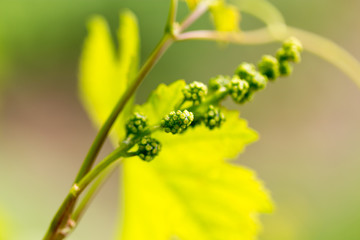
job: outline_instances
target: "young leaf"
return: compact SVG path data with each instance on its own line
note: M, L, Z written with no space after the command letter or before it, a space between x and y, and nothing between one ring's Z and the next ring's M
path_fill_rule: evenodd
M117 101L126 90L128 85L135 75L138 67L138 50L139 46L137 20L133 14L128 10L121 12L120 19L120 27L118 32L119 46L119 54L116 53L106 21L102 17L98 16L93 17L88 24L89 34L85 41L80 63L79 86L81 100L90 116L97 126L101 126L108 116L115 105ZM117 136L124 136L123 122L129 113L132 107L129 102L115 125Z
M255 132L247 127L246 121L238 118L238 113L234 111L225 112L227 120L220 129L210 131L203 126L188 130L183 134L175 135L158 132L152 135L162 143L162 151L150 164L139 159L130 159L124 162L124 176L122 182L124 186L123 196L124 200L122 232L118 239L127 240L138 239L136 240L149 239L158 240L177 239L190 240L194 239L201 240L239 239L246 240L254 239L259 229L257 214L271 211L272 204L267 193L252 171L226 162L224 159L233 159L248 144L256 140L257 136ZM185 81L178 81L169 86L160 85L156 91L152 94L147 103L137 109L147 115L154 123L160 121L161 117L172 110L182 97L181 89L185 86Z
M216 30L226 32L230 32L239 31L240 13L238 9L234 6L227 4L223 1L218 1L212 5L210 9Z

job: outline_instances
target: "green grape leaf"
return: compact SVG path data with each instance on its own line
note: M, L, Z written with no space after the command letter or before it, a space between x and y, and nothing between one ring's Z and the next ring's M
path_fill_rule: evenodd
M106 22L102 17L98 16L93 17L88 23L89 34L85 41L80 63L79 86L80 97L86 109L96 126L101 126L111 112L118 100L126 90L128 86L134 78L138 68L138 60L139 42L137 20L133 13L128 10L124 10L120 15L120 27L117 34L119 42L119 52L118 55L113 44L108 26ZM132 108L132 100L130 100L114 126L116 134L112 134L113 139L124 136L124 120L128 115Z
M212 17L216 30L224 32L235 32L239 31L240 13L238 9L235 6L227 4L223 1L216 1L213 5L212 3L210 10Z
M272 211L272 203L267 192L251 170L226 161L236 157L239 152L243 151L244 147L257 139L257 134L247 127L246 120L239 119L237 111L225 111L227 120L221 128L211 131L203 126L187 130L184 134L174 135L158 131L152 135L162 143L162 152L150 163L142 161L138 158L129 159L124 162L124 172L122 181L124 188L122 196L124 200L122 212L122 230L117 239L126 240L141 240L145 239L162 240L176 239L189 240L195 239L200 240L240 239L245 240L254 239L259 229L258 214ZM143 106L137 106L137 110L147 115L153 123L159 122L162 116L170 112L182 97L181 89L185 86L185 82L180 80L168 86L161 84Z

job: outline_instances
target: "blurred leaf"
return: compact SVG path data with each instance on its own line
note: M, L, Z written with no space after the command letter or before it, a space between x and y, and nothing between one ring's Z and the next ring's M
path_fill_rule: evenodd
M153 137L159 139L163 145L162 152L153 162L149 163L136 159L129 159L125 161L123 182L125 191L122 195L124 198L122 235L117 238L124 240L140 240L145 239L160 240L177 239L190 240L195 239L199 240L238 239L247 240L254 239L259 229L257 214L271 211L272 203L262 185L256 178L253 172L245 168L227 163L224 159L235 158L244 148L248 144L257 139L257 134L247 127L246 121L238 118L238 112L234 111L225 112L228 120L221 129L211 131L203 126L187 130L184 134L174 135L161 132L154 133ZM185 86L185 81L178 81L168 86L161 84L152 95L147 103L136 109L146 114L153 123L159 122L162 116L173 110L174 106L182 97L181 89Z
M213 4L210 9L216 30L221 31L228 32L239 31L240 13L238 9L234 6L227 4L223 1L215 1L217 2Z
M119 42L119 69L121 69L120 73L124 79L128 79L128 84L133 81L136 75L138 70L139 60L138 51L139 53L139 33L137 20L135 15L129 10L125 10L120 16L120 27L118 30L117 34Z
M197 5L201 0L183 0L186 1L187 4L190 10L191 8L191 10L195 9Z
M120 18L120 27L118 32L119 46L119 54L116 53L106 21L102 17L98 16L93 17L88 25L89 35L85 41L83 52L81 57L79 83L80 95L83 103L91 118L97 126L101 126L107 118L118 100L125 91L137 72L138 64L138 50L139 46L137 20L131 11L127 10L121 13ZM115 124L115 128L118 136L124 136L123 124L121 124L130 112L132 101L127 105Z

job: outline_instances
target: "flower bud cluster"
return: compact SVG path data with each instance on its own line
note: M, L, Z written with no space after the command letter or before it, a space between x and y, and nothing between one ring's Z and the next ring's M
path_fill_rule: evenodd
M211 130L217 127L219 128L225 120L225 115L221 112L219 108L217 108L212 105L211 104L208 108L208 109L204 116L204 122L207 127Z
M303 49L301 42L295 38L290 38L284 42L281 48L277 51L276 56L277 59L279 63L279 71L281 76L286 76L290 75L292 71L292 67L289 62L299 63L301 60L301 53Z
M280 74L280 68L278 60L274 57L270 55L264 55L261 60L258 64L258 68L260 73L267 77L268 80L272 81L278 78Z
M225 116L218 107L220 101L229 95L236 103L244 103L252 99L254 93L265 88L268 82L276 80L280 76L290 75L292 69L291 62L298 63L301 59L302 46L300 42L293 37L284 42L282 46L277 52L275 57L270 55L264 55L256 67L254 64L244 62L239 65L232 77L220 75L209 80L209 95L208 88L205 84L196 81L185 86L182 90L183 100L179 106L175 107L180 110L172 111L163 117L160 123L161 129L167 133L177 134L182 133L190 126L195 127L203 123L210 130L221 127L225 120ZM132 134L139 137L138 150L135 154L145 161L151 161L159 152L161 148L159 141L149 136L145 130L148 129L146 117L139 113L134 113L125 126L127 135ZM188 101L193 105L187 104L188 110L182 110L181 105Z
M185 86L185 87L183 90L184 100L187 101L192 101L193 103L193 105L197 105L201 103L206 95L207 93L207 86L204 84L200 82L195 81L191 83Z
M156 157L161 149L161 145L159 141L155 139L148 136L146 136L142 138L138 144L138 156L143 160L147 162L149 162L155 158L153 157Z
M257 71L255 65L248 63L244 62L239 65L235 72L235 77L232 78L229 88L229 92L234 101L238 103L243 103L250 100L255 92L265 88L267 84L267 77ZM245 81L247 84L246 86Z
M249 84L250 89L255 91L260 90L265 88L267 82L263 75L260 74L256 69L256 67L252 64L244 62L239 65L235 72L235 73L239 78L244 80L248 82Z
M134 153L138 156L143 160L148 162L152 160L155 156L157 156L161 148L161 144L156 139L152 138L149 136L143 136L138 143L138 150ZM130 118L126 124L125 126L127 137L131 134L136 135L134 136L144 133L147 127L147 117L137 112L135 112Z
M248 94L250 86L248 82L245 80L241 79L237 76L235 75L231 80L229 84L229 91L230 95L235 102L240 103L242 102L246 94Z
M227 88L228 85L231 79L229 76L219 75L215 77L210 79L209 82L209 90L211 91L215 91L219 90L223 88Z
M133 134L135 135L142 132L146 127L147 125L147 117L139 113L135 112L131 118L130 118L126 124L126 132L127 136L131 134Z
M295 38L290 38L284 42L281 48L277 51L276 56L279 62L285 61L298 63L299 62L301 61L301 53L303 50L302 43L301 45L300 41Z
M194 119L194 115L193 113L186 110L183 111L179 110L175 111L177 112L173 111L171 112L164 117L161 122L161 126L164 130L165 132L175 134L180 133L186 130L189 125L190 127L190 125Z
M289 62L299 62L301 58L302 47L300 42L294 38L290 38L283 43L282 47L277 52L276 57L269 55L264 55L261 60L258 64L258 71L254 65L249 63L241 63L236 70L235 73L241 80L234 78L230 81L229 88L229 92L235 102L242 103L252 99L254 92L265 88L267 84L267 81L273 81L280 76L284 76L289 75L292 71L292 67ZM247 90L242 89L244 84L239 83L244 80L247 82L249 86Z

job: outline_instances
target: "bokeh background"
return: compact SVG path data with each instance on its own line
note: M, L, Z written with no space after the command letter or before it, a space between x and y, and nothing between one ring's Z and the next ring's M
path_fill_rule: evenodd
M49 221L65 195L96 132L81 106L77 94L77 76L78 62L86 30L86 21L92 14L100 14L106 17L114 34L118 24L118 13L121 8L130 8L138 16L141 33L141 55L143 61L161 36L167 15L168 0L106 0L102 1L88 0L0 0L0 235L10 231L9 239L40 239L48 226ZM264 228L259 240L343 240L360 240L360 107L360 91L352 81L335 67L308 53L304 53L302 63L296 66L294 73L290 78L281 79L256 96L252 103L237 107L252 127L260 133L261 139L250 147L238 158L240 163L255 170L271 191L277 206L275 214L262 217ZM205 81L218 74L230 74L241 61L257 62L263 53L273 53L280 45L276 43L258 46L223 46L208 42L187 42L174 45L154 69L139 90L138 102L144 102L150 91L162 82L170 82L182 78L188 81ZM332 39L360 59L360 0L270 0L283 13L288 24L308 30ZM112 239L116 226L119 173L115 173L99 195L70 239ZM247 15L243 15L242 28L247 29L262 26L260 22ZM206 16L195 27L210 27ZM112 148L107 144L103 155ZM181 12L186 13L183 5Z

